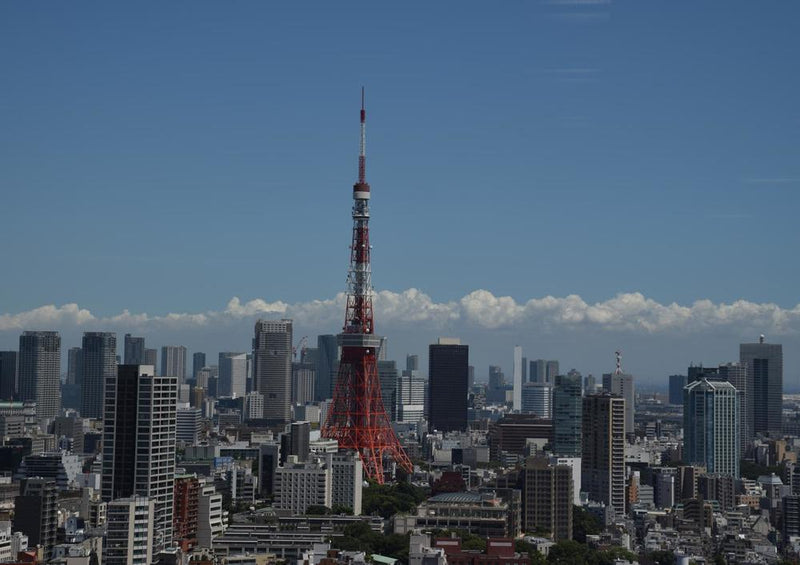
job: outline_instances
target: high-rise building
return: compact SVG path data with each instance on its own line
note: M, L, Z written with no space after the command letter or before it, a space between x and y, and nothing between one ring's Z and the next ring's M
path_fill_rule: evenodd
M9 401L17 399L18 390L17 373L18 364L16 351L0 351L0 400Z
M157 361L158 357L158 350L154 348L152 349L144 349L144 360L143 364L148 365L153 367L154 377L158 375L157 371L158 365Z
M244 404L244 416L245 420L250 420L263 419L264 409L264 399L261 393L253 391L245 395Z
M301 421L297 422L292 422L289 427L289 434L283 437L287 437L286 447L282 454L284 458L293 455L297 457L299 461L307 461L310 451L310 422L306 421Z
M186 378L186 371L187 349L183 346L163 346L161 349L161 375L166 376L177 377L179 383L183 383Z
M410 354L406 356L406 367L404 371L403 370L403 375L412 376L419 373L419 356L414 354Z
M156 533L154 521L154 501L146 497L133 496L117 499L107 504L107 528L106 541L103 551L103 563L107 565L150 565L152 561L152 548L159 543L159 537ZM165 544L161 540L161 548Z
M559 373L559 362L556 360L551 360L537 359L529 362L528 382L554 385L555 378Z
M316 368L316 364L305 360L304 361L292 363L291 400L292 405L303 405L313 402L315 397L315 392L314 388L316 378L315 374Z
M681 375L677 374L669 376L669 403L673 405L683 405L683 389L688 383L686 375Z
M532 457L526 460L523 487L523 527L525 531L531 532L539 530L549 532L555 542L572 539L573 523L573 473L571 467L564 465L551 465L547 458Z
M124 348L123 363L127 365L137 365L146 364L145 353L145 337L135 337L130 334L125 334L124 341Z
M201 433L202 427L202 411L200 408L182 407L177 410L176 417L176 440L191 445L197 443Z
M292 320L284 319L279 321L273 320L258 320L255 325L255 336L253 341L254 383L254 390L261 393L264 397L264 419L287 424L291 419L292 334Z
M740 363L747 366L747 386L746 390L748 429L754 434L768 434L772 437L780 437L782 429L783 362L782 345L766 343L763 334L757 343L746 343L740 344Z
M439 338L438 343L429 345L429 425L432 430L445 431L462 431L467 429L467 400L468 360L469 354L468 345L460 345L460 340L451 338Z
M512 409L515 411L519 411L523 410L522 401L522 348L519 346L515 346L514 349L513 364L512 385L513 389L512 394Z
M403 422L418 422L424 419L425 415L425 394L427 386L427 380L421 376L415 375L405 374L398 378L397 391L397 420Z
M192 376L196 384L197 375L198 371L206 366L206 354L203 352L195 352L192 357L193 364L192 367Z
M554 432L553 451L557 456L580 457L582 445L582 391L580 374L557 375L553 395L553 412ZM576 489L580 489L580 485L576 485Z
M247 355L243 352L219 352L218 370L219 370L217 397L223 397L240 398L246 395L247 363Z
M551 385L538 383L525 383L521 388L521 412L533 414L545 419L551 419L552 415L552 398L553 388Z
M274 502L274 507L279 510L289 511L294 515L305 514L309 506L332 506L332 490L331 453L324 457L316 456L305 462L299 461L296 456L290 456L285 466L275 469Z
M82 349L79 347L73 347L68 350L68 364L66 385L82 385L82 375L80 374L82 363Z
M747 366L741 363L726 363L720 365L718 369L718 374L719 378L731 383L737 390L740 402L739 405L740 435L740 459L745 456L749 442L753 440L753 431L747 427L750 423L747 418L748 410L747 385Z
M739 394L733 385L726 381L704 378L688 385L684 390L684 461L690 464L705 466L709 473L719 473L739 478L740 430L739 410L740 406Z
M18 384L20 401L36 401L36 411L38 419L54 418L61 413L60 379L61 341L59 333L54 331L25 331L20 338L18 364Z
M377 364L381 390L381 396L387 415L391 421L397 421L397 392L399 373L395 361L381 361L379 360Z
M331 504L352 509L354 515L361 515L362 508L363 466L358 452L351 450L343 450L331 455L331 485L332 491Z
M603 374L603 389L608 393L619 396L625 399L625 435L632 434L636 431L634 425L635 419L635 388L633 375L620 372Z
M321 401L326 400L333 397L333 386L338 368L338 354L339 349L336 335L320 335L317 339L317 346L318 352L316 360L315 387L315 401Z
M120 365L116 376L107 379L105 389L104 424L102 462L102 494L105 501L137 495L149 497L153 501L155 531L164 534L156 540L158 550L172 539L172 525L175 465L177 416L177 376L153 376L153 367L145 365Z
M84 418L103 419L103 392L105 380L116 375L117 366L116 359L116 334L108 332L85 332L82 339L81 358L81 365L82 383L81 387L82 399L80 413Z
M582 486L581 490L588 493L590 500L603 503L612 507L617 515L625 515L625 399L621 397L605 393L583 397L583 412L582 417L583 433L582 456Z
M15 497L13 527L14 531L20 531L28 537L29 545L33 547L42 545L43 560L48 561L52 556L53 548L56 543L56 537L58 524L57 487L53 479L37 477L20 480L20 495Z

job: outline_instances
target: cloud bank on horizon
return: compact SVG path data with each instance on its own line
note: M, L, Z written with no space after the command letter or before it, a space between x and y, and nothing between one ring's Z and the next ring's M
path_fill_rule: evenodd
M584 329L655 334L675 332L700 332L717 329L749 330L779 335L796 334L800 328L800 304L786 309L772 303L757 303L741 300L729 304L703 299L688 305L662 304L637 292L621 293L607 300L590 304L577 295L536 298L521 303L508 296L496 296L488 290L476 290L456 301L436 302L428 295L414 287L401 292L384 290L376 293L374 301L376 318L383 325L424 324L433 330L458 325L478 329L537 329L541 331L564 329ZM0 315L0 332L43 329L77 328L100 329L104 326L142 331L149 329L180 330L235 322L254 317L286 317L308 327L337 325L343 315L345 296L340 292L334 298L295 303L255 299L243 302L237 297L232 297L224 309L193 313L171 313L160 315L124 311L113 316L101 317L76 304L46 305L27 311Z

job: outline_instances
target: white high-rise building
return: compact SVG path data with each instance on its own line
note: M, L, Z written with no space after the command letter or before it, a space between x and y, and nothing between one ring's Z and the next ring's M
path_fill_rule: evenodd
M180 383L184 382L186 378L187 354L187 349L183 346L162 346L161 372L162 376L178 377Z
M512 407L514 411L522 411L522 349L519 345L514 347L513 372L513 386Z
M684 445L683 456L686 463L706 466L708 472L729 475L739 479L740 439L741 426L740 421L741 393L729 382L703 378L684 387Z
M332 483L332 505L338 505L351 508L354 515L360 515L362 510L363 466L361 459L357 451L343 450L332 455L331 461Z
M397 394L398 404L398 421L403 422L418 422L424 419L425 411L425 397L427 385L427 380L423 377L418 375L408 374L404 374L398 378Z
M161 534L156 537L156 550L172 540L177 414L177 378L173 376L153 377L154 367L149 365L119 365L117 376L106 379L105 393L102 465L102 497L106 502L135 495L148 497L153 501L155 530Z
M259 392L254 391L246 394L244 401L244 416L245 420L262 419L264 414L264 396Z
M521 388L521 412L534 414L544 419L552 419L552 404L553 388L551 385L535 383L524 383Z
M243 397L246 393L247 367L247 354L235 352L219 352L219 358L218 397L227 397L238 398Z
M220 536L224 533L225 527L222 494L217 492L213 484L203 484L198 498L197 529L197 543L198 547L213 548L213 539Z
M107 509L107 534L103 552L103 564L108 565L150 565L152 561L152 549L155 543L159 543L154 530L154 502L149 498L135 496L116 500L109 503ZM162 547L165 541L160 541Z
M185 406L177 409L176 430L176 440L191 444L197 443L202 430L202 409Z

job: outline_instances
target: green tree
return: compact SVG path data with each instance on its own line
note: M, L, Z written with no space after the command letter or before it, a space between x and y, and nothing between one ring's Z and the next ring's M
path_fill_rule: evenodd
M588 511L579 506L573 506L573 539L581 543L586 543L586 536L599 534L603 529L598 519Z
M547 559L547 563L555 565L586 565L588 562L588 557L589 551L587 546L574 540L562 540L551 547Z
M330 509L323 505L309 505L306 509L306 515L325 515L329 513Z

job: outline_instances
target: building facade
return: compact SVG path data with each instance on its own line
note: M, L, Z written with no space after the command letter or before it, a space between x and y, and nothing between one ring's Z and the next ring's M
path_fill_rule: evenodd
M747 428L754 434L767 434L771 437L780 437L782 429L783 362L782 345L766 343L764 336L760 336L758 343L745 343L740 345L740 363L747 366L747 384L745 394L747 401Z
M185 346L163 346L161 349L161 376L177 377L182 384L186 378L187 350Z
M448 338L439 338L438 343L429 345L429 426L431 430L446 431L463 431L467 429L468 363L469 351L467 345L461 345L459 340Z
M255 336L253 342L253 385L255 390L264 396L264 418L275 422L286 423L291 422L291 387L292 365L292 321L287 319L277 321L271 320L258 320L255 325Z
M583 439L581 464L582 490L588 493L590 500L603 503L614 508L617 515L625 515L625 399L608 393L583 397Z
M37 417L41 419L48 418L54 418L61 413L60 379L61 355L61 339L59 333L54 331L25 331L20 337L19 345L18 370L18 383L20 400L36 402Z
M102 419L103 415L103 388L106 379L116 375L117 365L116 355L117 351L116 334L108 332L84 332L80 357L81 393L81 416L85 418Z
M543 530L550 533L554 541L572 539L573 515L573 473L571 467L564 465L551 465L547 458L531 457L526 462L524 472L523 495L523 527L526 532L533 532Z
M553 452L557 455L563 456L580 457L582 448L582 379L580 374L556 375L555 388L553 394L553 421L554 429Z
M153 553L152 548L159 543L154 528L154 502L146 497L135 496L118 499L109 503L107 509L107 528L106 541L103 553L103 565L150 565L153 561Z
M732 384L726 381L704 378L688 384L684 391L684 461L689 464L705 466L709 473L717 473L739 477L740 442L740 402L739 393Z

